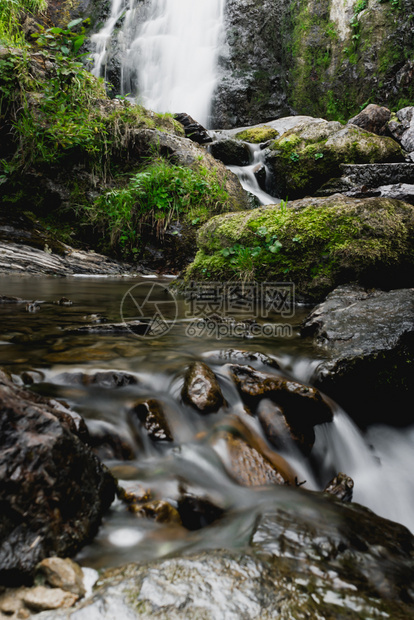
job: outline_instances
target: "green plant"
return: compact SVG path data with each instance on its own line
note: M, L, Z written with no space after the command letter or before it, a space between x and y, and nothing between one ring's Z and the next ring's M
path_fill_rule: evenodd
M122 189L114 189L98 197L93 206L86 211L87 221L98 227L104 239L109 237L111 246L125 258L130 258L145 248L144 238L149 240L152 235L162 239L170 223L181 218L191 225L204 221L226 202L228 197L227 193L207 170L201 168L196 171L186 167L173 165L159 157L132 176L127 184Z
M83 44L85 39L85 29L84 25L79 33L73 32L73 28L77 27L82 22L86 24L90 21L81 18L70 21L66 28L54 27L45 30L43 26L39 26L39 32L30 35L36 39L37 45L54 53L60 53L66 56L70 55L76 57L80 48Z
M11 45L25 45L24 35L20 27L22 17L26 14L35 15L45 10L47 6L47 0L1 0L0 17L0 42Z

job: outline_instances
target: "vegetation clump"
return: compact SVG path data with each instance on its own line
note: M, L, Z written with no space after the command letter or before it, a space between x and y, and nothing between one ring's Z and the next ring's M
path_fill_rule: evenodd
M214 213L220 212L225 206L229 196L211 172L201 166L197 171L185 167L172 164L158 157L145 166L138 172L133 175L124 187L114 189L100 195L87 211L89 221L97 226L102 236L103 244L107 243L126 259L130 260L142 254L146 244L152 238L163 238L169 224L173 221L177 222L181 220L187 224L195 226L206 221ZM175 229L172 234L179 232Z

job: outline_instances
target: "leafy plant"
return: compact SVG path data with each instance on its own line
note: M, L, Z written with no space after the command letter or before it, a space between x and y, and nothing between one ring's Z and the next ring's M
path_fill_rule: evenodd
M127 259L145 247L144 236L147 240L152 236L163 237L170 223L181 218L194 225L216 211L218 206L224 204L228 197L227 193L207 170L201 168L198 172L186 167L172 165L159 157L132 176L124 188L112 190L100 196L87 212L87 220L99 228L104 238L109 236L111 246Z
M85 39L85 28L83 25L80 33L73 32L73 29L81 23L88 23L89 20L83 20L81 17L70 22L66 28L54 27L45 30L44 26L39 26L40 31L31 35L35 39L38 46L48 49L48 51L59 52L65 56L69 56L70 55L76 57L80 48L83 44Z
M25 45L24 35L20 27L21 17L26 14L35 15L45 10L47 6L47 0L1 0L0 17L0 41L12 45Z

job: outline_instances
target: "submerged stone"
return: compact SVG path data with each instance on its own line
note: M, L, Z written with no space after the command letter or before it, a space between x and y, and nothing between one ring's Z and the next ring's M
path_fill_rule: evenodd
M158 401L154 399L150 399L136 402L128 411L128 415L132 425L139 432L137 425L137 418L149 436L154 441L173 441L173 436L162 404Z

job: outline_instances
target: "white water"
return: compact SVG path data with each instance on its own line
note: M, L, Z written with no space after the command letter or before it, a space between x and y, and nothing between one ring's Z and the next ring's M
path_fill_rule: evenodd
M397 429L379 425L370 427L364 436L348 416L338 406L336 410L333 423L316 427L316 440L312 454L317 458L321 471L325 471L328 478L332 472L344 472L355 481L353 501L366 506L381 516L404 524L414 533L414 486L412 473L414 469L414 428ZM308 475L312 486L312 475L305 471L304 476Z
M280 203L281 199L272 196L261 189L255 175L255 171L258 167L263 166L266 168L263 151L260 149L260 145L246 143L251 153L252 162L247 166L235 166L231 165L227 167L238 176L240 182L243 188L258 198L261 205L277 204Z
M94 46L94 50L91 54L94 63L91 72L98 77L106 77L106 73L105 69L107 58L107 49L116 24L122 15L126 7L126 0L112 0L110 14L102 29L97 33L91 36L91 42Z
M223 27L224 0L152 0L144 5L138 0L130 0L123 25L117 36L117 43L122 51L121 80L123 94L137 97L144 106L157 112L188 113L204 126L208 126L211 102L217 79L217 62ZM126 7L126 0L112 0L111 14L101 31L92 37L95 48L93 74L102 75L106 60L108 46L116 24Z

